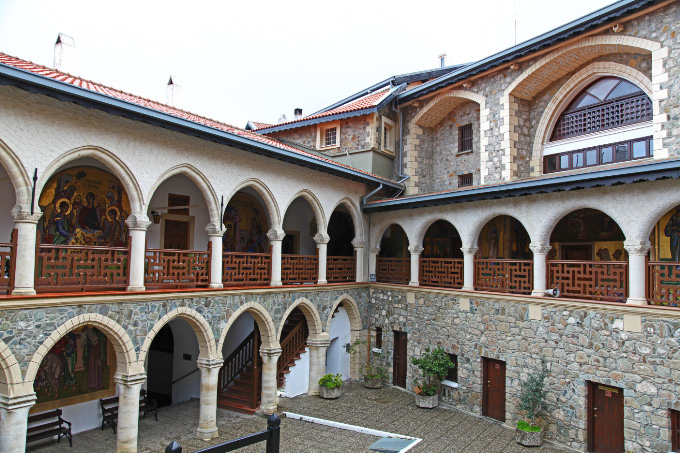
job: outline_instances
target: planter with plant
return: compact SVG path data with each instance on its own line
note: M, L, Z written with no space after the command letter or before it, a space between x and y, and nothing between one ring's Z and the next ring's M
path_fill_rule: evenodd
M373 352L370 356L367 363L361 365L359 371L365 388L376 389L382 388L388 376L386 368L382 367L375 363L379 361L381 354L377 352ZM359 353L359 346L365 345L368 342L357 339L351 346L348 352L352 355Z
M432 350L428 347L419 358L413 358L412 363L420 369L423 377L415 380L416 403L419 407L426 408L435 408L438 404L438 392L442 378L448 374L449 370L455 366L446 352L440 345Z
M523 419L518 420L516 432L516 442L524 446L542 446L544 430L537 424L537 420L543 412L547 411L548 407L546 399L547 393L545 386L545 380L549 374L544 360L541 360L541 369L537 373L531 374L527 380L522 382L520 392L518 409L523 415Z
M325 374L319 381L319 394L322 398L327 399L331 399L338 398L341 394L341 388L343 383L341 374Z

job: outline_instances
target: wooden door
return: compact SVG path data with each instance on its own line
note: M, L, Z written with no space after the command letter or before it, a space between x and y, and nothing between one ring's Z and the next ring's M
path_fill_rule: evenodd
M673 410L669 410L671 421L671 437L672 451L676 452L680 452L680 411Z
M483 376L483 415L501 421L505 422L505 379L506 375L505 362L484 357L482 358Z
M407 363L407 332L394 331L393 378L393 385L404 388L406 387Z
M189 222L185 221L171 220L166 219L164 227L164 249L175 249L186 250L188 249L189 235Z
M592 382L588 382L588 451L596 453L620 453L624 451L624 437L623 414L624 404L623 389L607 386Z

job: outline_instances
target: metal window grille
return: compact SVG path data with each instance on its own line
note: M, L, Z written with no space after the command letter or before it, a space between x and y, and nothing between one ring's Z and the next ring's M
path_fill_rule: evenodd
M459 175L459 187L465 187L472 186L473 184L473 177L472 173L468 173L470 174Z
M324 135L324 146L328 147L329 146L335 146L337 142L337 129L334 127L325 130Z
M181 195L175 194L168 194L168 207L181 206L190 206L190 196ZM172 209L168 209L168 214L189 215L189 208Z
M387 125L385 125L384 128L384 138L383 136L384 142L384 148L387 149L391 149L390 138L390 130L391 128Z
M459 126L458 130L459 134L459 152L471 151L473 148L473 133L472 124L467 124L469 125Z

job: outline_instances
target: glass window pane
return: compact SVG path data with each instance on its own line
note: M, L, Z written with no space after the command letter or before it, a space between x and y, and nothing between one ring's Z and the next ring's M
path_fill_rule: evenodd
M600 151L601 158L599 162L603 164L607 163L611 163L613 161L612 148L613 147L602 147Z
M564 155L560 156L560 169L568 169L569 167L569 155Z
M567 110L573 110L600 102L598 99L586 93L582 93L575 101L574 100Z
M632 147L633 155L633 159L645 157L647 156L647 141L638 141L633 143L633 149Z
M545 172L553 172L557 170L557 160L556 156L550 156L548 157L547 157L545 162L546 168Z
M587 91L592 95L598 98L603 102L614 86L618 84L620 80L611 78L606 78L600 80L591 86Z
M586 152L586 156L585 160L586 160L585 164L588 166L595 165L597 164L597 152L596 148L591 150L587 150Z
M607 97L607 99L612 99L623 96L640 92L643 93L641 89L635 85L631 83L626 81L622 81Z
M649 149L649 154L650 156L653 155L653 139L649 139L649 145L648 143Z
M616 161L619 162L624 161L628 159L628 145L627 143L625 144L620 144L616 145Z
M572 167L575 168L583 167L584 165L584 153L582 152L579 152L572 154Z

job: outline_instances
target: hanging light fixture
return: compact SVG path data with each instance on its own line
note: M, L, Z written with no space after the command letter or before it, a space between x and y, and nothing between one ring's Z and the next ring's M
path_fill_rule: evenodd
M155 224L159 224L161 220L161 215L159 212L155 211L151 211L151 213L154 225Z

